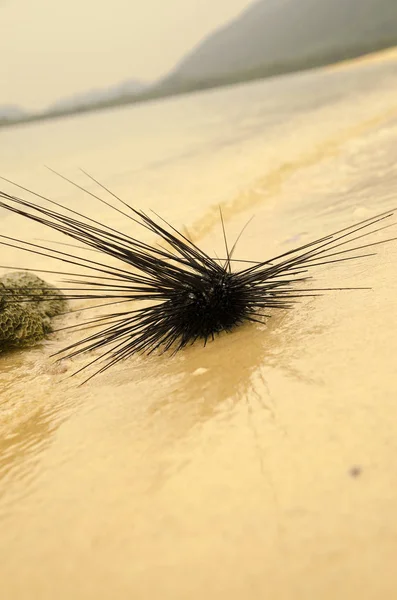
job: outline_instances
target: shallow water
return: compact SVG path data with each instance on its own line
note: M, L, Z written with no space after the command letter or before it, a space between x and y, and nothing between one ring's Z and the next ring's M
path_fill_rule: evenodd
M397 582L394 566L397 549L397 439L395 428L397 413L397 285L396 280L397 244L379 247L377 257L320 269L317 284L369 287L373 290L335 292L303 302L293 312L275 315L268 325L245 326L205 347L196 345L175 356L135 357L78 388L79 379L67 376L87 362L85 357L56 366L49 356L71 340L65 331L33 349L0 357L0 573L4 598L20 600L41 599L222 598L394 598ZM152 208L179 227L184 227L207 252L223 253L218 208L221 204L231 240L254 213L237 249L239 258L263 260L284 250L395 206L397 142L397 62L353 65L343 70L325 70L75 118L0 131L0 161L2 175L132 233L138 227L45 170L44 163L96 191L77 169L82 166L115 192L142 209ZM0 232L26 239L61 241L60 236L0 211ZM55 266L47 259L9 248L1 250L1 264L47 269ZM83 317L78 313L57 320L60 326L77 322Z

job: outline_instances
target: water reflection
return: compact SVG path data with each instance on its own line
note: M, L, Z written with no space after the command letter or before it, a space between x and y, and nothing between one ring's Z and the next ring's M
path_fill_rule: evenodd
M76 386L62 374L64 370L56 365L50 355L57 345L48 341L30 349L16 350L1 354L0 359L1 384L0 417L0 490L5 498L11 489L12 482L23 482L23 487L19 487L21 495L28 495L34 482L40 457L53 440L55 433L63 422L72 414L76 414L81 397L76 392Z

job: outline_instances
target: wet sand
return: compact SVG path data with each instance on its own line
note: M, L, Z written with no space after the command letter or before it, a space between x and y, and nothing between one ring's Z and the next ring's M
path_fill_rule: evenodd
M67 376L87 362L83 357L57 367L49 356L72 339L63 331L37 348L0 357L0 570L2 594L7 600L126 599L314 599L394 599L397 587L395 560L397 553L397 367L397 243L379 248L377 256L319 270L315 285L371 286L372 290L335 292L302 302L294 311L274 315L267 325L244 326L203 348L198 344L175 356L134 357L81 387ZM132 225L42 169L43 162L83 183L80 165L139 208L153 208L179 227L186 226L194 239L210 252L223 253L217 204L221 204L231 240L254 213L254 217L237 248L239 258L263 259L397 205L397 74L395 61L352 66L340 71L325 70L138 107L0 132L2 174L68 205L81 208L130 233ZM22 238L61 241L54 233L0 212L0 230ZM1 264L39 268L55 267L51 261L10 249L1 251ZM60 326L80 321L83 315L76 313L58 320Z

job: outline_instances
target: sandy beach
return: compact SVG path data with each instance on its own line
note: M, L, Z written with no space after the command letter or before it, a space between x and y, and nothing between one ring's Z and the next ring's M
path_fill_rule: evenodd
M378 247L376 257L319 268L313 286L359 286L373 289L335 292L302 301L293 311L276 313L266 325L246 325L203 348L199 343L174 356L133 357L79 388L82 378L68 376L87 362L85 356L57 365L51 355L81 334L60 332L33 349L0 356L0 573L2 596L8 600L132 600L238 600L391 599L396 597L397 506L397 242ZM262 260L397 205L397 58L391 53L381 60L352 62L341 69L325 69L133 107L0 131L0 174L43 194L152 242L150 235L44 169L46 164L94 191L96 187L77 169L84 168L120 196L142 209L154 209L177 227L184 227L207 252L224 253L218 208L221 204L231 240L254 214L235 254L247 260ZM0 210L0 233L24 239L68 242L53 232ZM1 266L54 269L54 261L13 248L1 248ZM57 319L59 328L79 322L85 315L77 312ZM6 182L0 188L16 191ZM56 275L46 279L59 285Z

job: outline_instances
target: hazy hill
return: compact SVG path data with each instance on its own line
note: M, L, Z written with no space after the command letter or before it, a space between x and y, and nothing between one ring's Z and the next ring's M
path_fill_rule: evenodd
M16 107L3 107L3 115L0 108L0 125L9 125L16 122L34 121L159 98L180 93L311 68L358 56L397 44L397 0L258 0L237 18L207 37L184 58L177 65L168 75L154 84L146 84L133 78L115 86L89 91L61 99L41 113L29 115L23 113Z
M235 20L209 36L187 55L163 81L163 85L172 86L185 82L213 80L231 77L239 78L243 73L263 75L290 70L324 64L397 44L397 0L260 0L253 4Z
M25 112L19 107L15 105L0 105L0 121L13 120L21 118L25 115Z
M115 99L119 99L125 96L130 97L141 94L148 84L136 79L130 79L116 85L98 89L89 90L79 94L60 99L47 108L51 112L67 110L79 109L90 106L94 106L99 103L110 102Z

